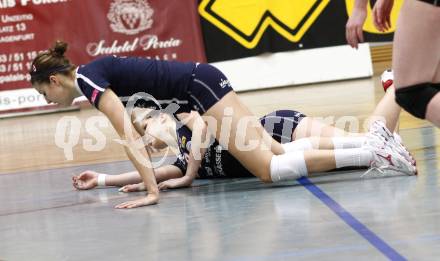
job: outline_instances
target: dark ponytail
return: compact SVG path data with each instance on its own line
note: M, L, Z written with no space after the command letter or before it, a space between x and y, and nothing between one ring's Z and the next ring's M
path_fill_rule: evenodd
M37 57L33 60L30 72L32 84L37 83L49 83L49 76L59 73L65 75L69 75L75 67L64 55L67 50L68 44L61 41L57 41L52 48L48 50L37 55Z
M65 52L67 51L68 44L64 42L60 41L57 41L54 45L54 47L53 48L49 50L54 57L63 57Z

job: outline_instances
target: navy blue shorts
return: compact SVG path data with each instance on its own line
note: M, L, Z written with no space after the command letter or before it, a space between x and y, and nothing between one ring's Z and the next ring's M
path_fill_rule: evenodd
M292 141L292 135L301 120L307 116L297 111L291 110L278 110L264 116L264 117L260 118L261 123L269 134L279 143L286 143Z
M281 143L287 143L293 141L292 135L300 122L300 121L307 116L295 110L279 110L268 114L259 119L261 123L269 134L277 141ZM253 177L255 176L247 170L244 166L227 151L222 151L221 159L223 167L226 177L230 178Z
M193 78L188 88L188 104L191 110L197 111L202 115L208 110L229 92L233 91L230 83L226 76L219 70L213 66L208 64L198 64L195 69L193 73Z

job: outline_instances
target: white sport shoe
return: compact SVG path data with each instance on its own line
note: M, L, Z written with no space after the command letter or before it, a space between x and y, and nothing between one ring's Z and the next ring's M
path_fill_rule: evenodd
M396 141L402 144L403 142L402 138L401 137L398 133L394 132L393 131L393 135Z
M366 137L363 147L371 152L373 156L373 159L370 163L370 169L364 174L361 176L363 177L371 173L377 173L377 176L384 176L400 174L412 175L416 175L417 173L416 167L402 154L401 149L398 145L402 146L395 141L393 136L381 121L377 121L372 124L369 132Z
M398 135L398 139L390 132L383 121L377 120L371 124L369 134L372 135L382 137L380 138L384 140L384 146L389 148L390 146L391 150L395 151L405 158L410 163L415 166L416 163L415 160L410 153L406 148L401 142L401 138Z
M380 139L376 136L371 135L367 137L367 140L370 140L365 143L364 148L372 153L373 157L372 161L370 163L370 167L361 177L369 176L369 174L373 174L373 176L386 176L403 175L401 174L410 175L416 175L416 170L415 166L414 166L398 153L394 151L388 146L382 147L372 146L369 144L380 144L380 141L370 141L373 139Z
M415 166L417 165L416 162L415 158L412 155L403 143L403 139L401 137L398 133L394 132L393 135L394 138L396 142L397 142L402 146L403 146L407 154L405 157L408 160Z
M390 69L388 69L384 71L381 76L381 81L384 91L386 92L389 87L393 84L394 79L394 75L392 70Z

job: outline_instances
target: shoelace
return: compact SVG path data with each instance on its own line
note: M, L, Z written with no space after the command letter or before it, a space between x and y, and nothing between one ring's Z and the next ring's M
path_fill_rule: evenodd
M359 177L363 178L368 177L368 174L373 173L371 176L372 177L383 177L394 176L395 172L396 172L403 175L405 173L394 168L390 168L389 166L382 166L376 167L378 166L372 166L364 173ZM384 171L386 170L392 170L393 172L393 174L391 174ZM373 171L377 171L375 172L380 174L379 175L375 175Z
M416 161L414 157L412 155L408 150L405 145L402 144L404 143L399 142L396 140L401 147L403 152L410 160L411 164L415 166L416 165Z
M415 166L416 162L414 158L404 145L396 140L397 139L393 138L394 143L396 144L396 148L400 151L400 153L404 154L405 159L409 160L410 163L414 166Z
M398 151L399 151L405 155L404 157L407 159L409 159L409 161L414 167L416 164L416 162L414 158L409 152L404 145L400 142L391 134L391 135L385 131L385 134L387 134L387 137L384 136L380 134L376 130L381 128L384 129L384 127L379 125L380 126L373 125L373 127L372 127L375 131L369 135L372 135L378 138L385 144L388 140L392 143L394 143L394 145Z
M359 177L363 178L368 177L368 173L369 175L372 171L376 171L382 174L383 174L383 171L381 170L377 167L371 167ZM373 174L372 176L375 177L373 176L377 176Z

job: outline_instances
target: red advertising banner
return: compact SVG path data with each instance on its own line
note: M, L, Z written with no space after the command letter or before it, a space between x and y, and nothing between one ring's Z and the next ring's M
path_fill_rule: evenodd
M67 55L74 64L83 64L101 55L139 56L165 60L196 61L202 62L206 60L201 34L197 9L197 0L23 0L0 0L0 91L17 89L29 87L29 77L28 73L31 62L38 52L47 49L58 39L69 42L69 49Z

